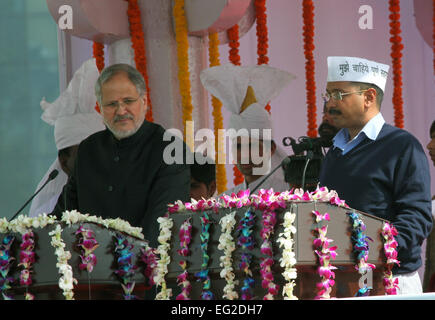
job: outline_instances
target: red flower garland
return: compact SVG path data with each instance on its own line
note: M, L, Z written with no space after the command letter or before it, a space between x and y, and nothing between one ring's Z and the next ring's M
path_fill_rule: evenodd
M266 4L266 0L255 0L256 20L257 49L258 58L257 60L257 64L260 65L264 64L268 64L269 60L268 55L267 57L268 51L268 32L267 23ZM270 113L271 109L270 103L264 108Z
M96 60L96 65L99 72L101 73L101 72L104 68L105 64L104 55L104 44L94 41L93 44L93 56ZM96 102L95 109L99 114L100 112L100 108L98 104L98 102Z
M144 34L142 25L141 20L141 14L139 6L137 0L124 0L128 2L128 8L127 12L129 23L129 28L131 37L132 47L134 51L134 58L137 70L141 73L144 78L146 86L147 93L147 98L148 108L146 116L147 121L153 122L152 107L150 96L149 80L147 74L147 64L145 51L145 47Z
M315 47L314 44L314 5L312 0L303 0L303 20L304 24L303 28L304 44L304 51L306 62L305 66L306 72L306 87L307 91L306 95L307 99L307 105L308 127L307 135L312 138L317 136L316 111L316 99L315 70L315 64L313 52Z
M228 43L230 48L229 53L229 61L235 65L241 65L241 59L239 53L239 45L240 47L239 38L239 27L236 23L232 28L228 29L227 33L228 35L229 41ZM244 181L244 177L240 171L237 167L238 166L233 166L233 172L234 178L233 182L235 186L240 184Z
M402 65L401 61L403 46L402 42L400 24L400 0L389 0L390 20L390 32L391 36L390 41L392 44L391 49L391 53L393 69L393 80L394 86L393 99L393 104L395 112L394 119L396 127L400 128L404 128L403 102L402 95Z

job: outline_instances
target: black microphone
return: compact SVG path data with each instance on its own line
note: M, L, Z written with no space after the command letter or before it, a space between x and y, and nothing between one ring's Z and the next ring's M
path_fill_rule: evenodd
M14 215L13 217L9 219L9 221L13 220L27 205L50 181L56 178L59 172L57 169L54 169L49 175L46 181L31 197Z
M286 157L279 165L272 170L269 174L265 176L261 182L250 192L252 194L269 178L277 169L285 165L283 164L288 162L287 158L289 157Z

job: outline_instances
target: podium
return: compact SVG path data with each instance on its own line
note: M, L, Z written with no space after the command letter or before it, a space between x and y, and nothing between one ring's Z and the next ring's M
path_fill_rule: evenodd
M117 260L114 250L115 246L114 239L117 234L121 234L132 246L131 251L133 259L133 264L137 266L135 273L131 280L135 282L135 288L133 293L139 299L153 299L155 294L152 290L146 290L148 279L144 276L140 249L146 245L144 240L92 223L85 222L68 226L62 223L62 239L65 244L65 251L70 251L71 257L67 263L72 267L73 277L78 281L73 290L75 300L101 300L120 300L124 299L120 280L115 273L118 267ZM59 222L55 224L33 230L35 242L34 249L36 260L32 265L32 285L27 289L29 293L33 294L36 300L65 300L59 285L59 279L61 275L57 266L57 257L49 234ZM94 236L99 245L93 252L98 260L90 274L85 270L80 270L79 266L82 252L78 246L78 238L75 234L80 225L94 231ZM16 237L11 247L11 255L14 260L8 276L13 277L15 281L7 293L17 300L23 299L27 287L20 285L20 272L23 268L19 266L20 257L21 234L9 234ZM4 238L6 234L0 234L0 241Z
M297 275L294 295L300 299L314 299L316 295L316 285L321 279L317 272L319 264L313 245L315 228L322 225L316 222L311 211L316 210L323 214L329 212L328 235L333 241L331 245L338 245L336 260L331 260L331 264L336 267L335 274L335 284L332 289L331 297L353 297L359 289L361 276L355 268L356 262L351 238L352 226L348 212L355 212L359 214L360 218L366 226L365 234L373 240L369 244L368 262L376 266L369 284L372 288L370 295L384 295L383 276L385 258L381 233L384 220L356 210L332 205L328 202L298 201L288 203L287 207L276 210L276 222L274 234L271 239L273 244L273 256L274 264L272 269L275 283L280 285L280 293L274 297L282 300L282 290L285 280L282 275L283 270L280 266L279 260L282 256L282 250L276 240L283 231L283 222L284 212L289 211L296 213L294 224L297 230L294 237ZM200 233L201 233L201 217L205 212L211 222L209 230L208 254L210 258L208 265L210 280L210 288L216 299L222 299L223 288L227 282L218 275L222 269L219 264L223 251L218 250L219 239L221 232L219 221L222 217L235 210L237 224L249 207L244 207L236 209L222 208L217 213L212 211L196 212L179 212L169 215L173 222L170 253L171 259L166 277L166 285L173 290L172 300L181 291L176 282L176 278L183 271L178 262L182 260L187 261L187 269L192 287L190 299L200 299L203 284L193 275L201 270L202 256ZM251 208L256 217L253 232L256 246L251 250L252 258L251 268L254 279L254 299L262 299L267 291L261 287L260 264L260 259L266 256L261 253L260 246L262 242L260 231L262 227L262 211ZM186 257L180 256L177 252L180 247L178 233L183 222L191 217L192 229L192 237L189 247L190 255ZM239 292L245 276L238 266L244 249L237 245L232 255L236 278L239 282L235 291ZM232 234L236 245L237 241L234 228Z

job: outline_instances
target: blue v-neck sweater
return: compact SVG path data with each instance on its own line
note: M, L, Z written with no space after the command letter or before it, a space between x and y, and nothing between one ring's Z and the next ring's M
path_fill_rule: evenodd
M423 149L418 140L408 132L389 125L384 124L376 140L365 139L353 149L344 155L339 148L330 148L323 162L320 177L320 185L336 191L341 199L345 200L350 207L373 215L391 221L400 234L396 237L398 244L398 257L401 266L393 269L393 274L402 274L416 271L421 265L421 244L431 231L432 225L431 207L430 176L428 161Z

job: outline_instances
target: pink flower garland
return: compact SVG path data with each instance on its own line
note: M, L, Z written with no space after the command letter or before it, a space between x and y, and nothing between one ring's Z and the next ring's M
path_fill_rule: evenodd
M141 253L140 257L141 261L145 264L144 272L145 279L148 279L148 285L145 285L145 290L147 290L151 289L153 285L155 285L154 277L156 273L157 269L157 264L156 249L151 247L148 245L144 248L140 248Z
M88 273L92 272L97 262L96 256L93 252L97 247L98 249L99 244L95 238L94 233L91 229L87 229L80 225L75 234L79 236L79 241L77 246L82 249L82 255L80 255L81 261L79 265L79 270L87 270Z
M28 292L28 287L32 284L32 280L31 276L32 268L33 263L35 263L35 258L34 245L35 247L34 235L32 231L28 231L22 235L22 242L20 246L21 251L20 252L20 262L17 266L23 266L23 270L20 273L20 284L26 287L25 300L34 300L34 295Z
M333 270L337 269L329 263L331 259L335 260L337 254L336 252L337 246L330 247L330 243L334 240L327 238L327 225L322 225L324 226L315 228L315 232L317 233L318 237L314 239L313 243L315 248L315 252L318 256L320 265L318 269L318 273L322 279L316 286L318 291L315 299L329 299L332 287L335 283L335 274ZM319 223L323 221L330 221L330 217L328 213L322 215L317 210L312 212L316 219L316 223Z
M386 295L397 295L398 283L398 279L393 280L392 267L393 269L394 264L400 265L400 263L397 259L397 252L396 250L397 246L397 242L394 237L399 234L394 226L386 222L384 222L381 233L383 237L384 241L384 250L387 261L385 266L383 283L384 285Z
M188 247L191 241L192 236L191 235L192 229L191 218L186 219L180 227L179 237L180 241L180 248L182 249L177 250L178 254L184 257L188 256L190 252ZM179 264L183 271L177 278L178 285L182 287L182 291L176 298L176 300L190 300L189 295L192 289L192 287L188 279L187 262L186 260L180 260Z

